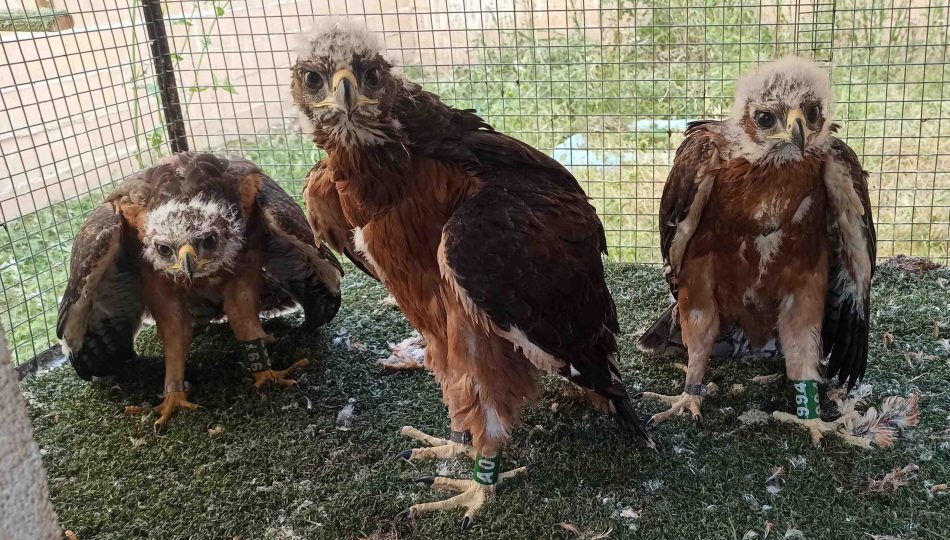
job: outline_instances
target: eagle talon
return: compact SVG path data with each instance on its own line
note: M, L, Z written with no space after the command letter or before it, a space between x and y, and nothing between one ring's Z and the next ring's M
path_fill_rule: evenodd
M408 460L435 459L452 459L460 455L465 455L474 461L476 453L474 447L469 443L454 442L449 440L431 436L411 426L404 426L400 431L401 435L413 438L429 446L428 447L406 450L399 455L400 458Z
M254 380L254 389L260 390L266 384L270 382L274 383L283 388L295 386L298 382L290 377L291 373L297 369L305 367L309 364L309 360L306 358L299 360L289 367L283 370L276 370L268 369L263 371L251 373Z
M196 410L200 408L200 406L187 400L187 392L168 392L165 397L162 403L154 407L153 410L160 415L159 419L153 424L156 429L161 429L165 427L170 419L179 409Z
M426 483L433 489L446 490L458 493L450 498L429 503L422 503L411 506L408 511L408 517L413 518L423 513L434 511L441 511L462 508L466 509L462 522L463 529L470 527L476 514L494 495L496 487L503 482L528 471L528 467L522 466L503 473L499 474L497 483L492 485L484 485L469 479L457 479L438 476L425 478L432 481Z
M779 411L774 411L772 417L781 422L797 424L808 430L813 444L817 447L825 435L834 435L842 439L847 443L856 446L867 449L873 448L872 441L865 438L850 434L842 430L842 426L849 420L848 415L829 422L824 421L819 418L809 419L803 419L799 418L795 415Z
M647 427L651 427L659 424L675 416L688 413L691 413L694 420L701 426L702 422L701 404L703 400L703 396L684 393L674 396L657 394L652 392L644 392L642 397L646 399L662 402L671 405L668 410L653 415L647 422Z

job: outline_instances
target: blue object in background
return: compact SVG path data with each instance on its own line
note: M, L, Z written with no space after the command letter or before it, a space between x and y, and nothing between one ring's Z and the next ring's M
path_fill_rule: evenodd
M602 149L589 149L587 135L583 133L574 133L555 146L552 152L552 157L570 170L574 167L614 167L624 164L636 164L636 152L625 152L609 151ZM649 133L683 132L691 120L685 119L641 119L627 126L631 133L643 132Z

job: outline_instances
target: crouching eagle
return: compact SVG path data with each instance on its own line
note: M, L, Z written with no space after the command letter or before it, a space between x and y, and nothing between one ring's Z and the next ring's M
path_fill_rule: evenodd
M776 336L786 359L786 373L796 391L796 415L775 413L780 420L801 423L810 430L815 443L826 433L837 433L853 444L867 445L868 440L838 433L837 424L818 419L817 385L821 360L830 355L826 376L851 387L863 377L867 364L871 281L875 266L875 234L868 195L867 176L851 148L832 135L832 89L827 73L808 60L789 56L762 67L741 79L729 119L691 123L678 150L662 196L659 221L665 276L677 302L641 337L641 345L661 353L677 342L684 344L689 354L684 392L679 396L644 395L673 405L650 420L655 423L687 410L697 418L706 388L702 383L711 351L729 340L740 350L747 341L754 351Z
M302 210L275 182L249 161L212 155L187 153L175 155L123 182L86 220L73 244L69 281L60 306L57 333L77 374L84 379L118 373L125 362L135 356L133 340L145 316L154 319L164 347L165 363L164 402L155 409L159 414L157 425L164 425L177 409L197 407L186 399L185 362L194 324L226 316L258 388L270 380L283 386L292 384L287 370L272 371L264 341L271 339L262 328L259 314L301 305L308 325L319 326L332 319L340 305L341 267L330 251L315 241Z
M499 458L523 407L536 395L538 370L557 373L587 390L595 403L614 413L637 434L648 439L634 411L616 365L618 327L614 303L604 281L602 255L606 248L604 230L578 182L556 161L524 143L495 131L471 110L455 110L393 70L376 35L345 22L333 22L309 35L293 68L292 95L301 112L313 124L314 142L328 152L321 173L331 180L347 223L353 224L353 249L392 294L408 319L426 337L425 365L434 371L450 414L452 434L448 440L429 436L408 426L402 432L431 446L406 452L409 460L466 454L474 459L473 479L428 478L426 483L460 492L449 500L412 506L410 513L465 507L465 526L500 482L524 469L499 474Z

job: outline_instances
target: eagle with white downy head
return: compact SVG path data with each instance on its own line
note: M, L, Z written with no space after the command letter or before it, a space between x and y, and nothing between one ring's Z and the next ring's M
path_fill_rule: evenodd
M868 192L868 177L854 151L834 135L832 86L827 72L808 60L792 56L763 65L740 80L729 119L691 123L677 152L662 195L659 219L664 271L676 303L641 337L642 346L660 354L685 349L689 357L684 392L674 397L645 392L644 397L665 401L671 408L652 417L653 424L687 411L698 419L707 387L702 383L713 349L738 352L760 349L776 338L785 356L786 372L796 391L796 415L775 412L776 418L806 426L816 444L824 434L836 434L852 444L867 447L871 440L839 432L840 421L826 422L819 418L817 383L824 380L818 371L823 358L830 358L825 375L851 387L863 378L868 362L870 290L876 259L875 232Z

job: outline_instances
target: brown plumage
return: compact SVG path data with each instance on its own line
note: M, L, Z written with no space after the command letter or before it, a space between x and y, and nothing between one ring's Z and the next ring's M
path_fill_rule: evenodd
M314 141L327 152L322 172L332 178L346 222L354 227L352 244L342 243L345 249L354 250L393 295L410 322L423 333L428 343L426 362L442 387L454 432L470 433L473 453L496 457L507 443L525 405L536 396L538 370L556 373L585 388L598 405L613 412L636 434L648 438L635 414L616 365L618 327L614 303L604 281L602 255L607 250L603 228L577 181L556 161L524 143L497 132L471 111L449 108L434 95L394 73L374 37L363 30L337 24L316 33L303 50L295 68L292 88L297 104L314 125ZM449 501L413 507L412 513L461 505L467 507L469 520L485 497L481 487L436 480L464 493ZM467 446L425 436L408 427L405 432L439 447L408 452L412 458L470 453Z
M69 281L61 303L57 332L78 375L84 379L121 373L123 364L135 357L133 340L145 316L154 319L165 348L167 407L160 409L162 424L178 406L191 407L185 399L187 387L184 381L185 360L194 325L226 316L239 342L270 338L261 327L259 314L302 305L308 325L319 326L330 320L339 308L341 267L329 250L315 240L302 211L279 186L250 161L211 154L177 154L123 182L88 218L74 241ZM286 383L281 373L272 377Z
M323 241L333 249L347 257L358 269L377 280L379 279L368 266L368 262L357 251L353 242L352 232L355 225L349 222L344 214L337 189L332 175L323 162L319 162L312 168L305 181L302 191L308 220L317 239Z
M658 422L686 409L698 416L703 393L700 388L709 356L716 350L738 352L761 349L776 337L784 352L789 380L820 380L818 369L821 358L830 354L827 375L850 387L863 377L867 364L869 297L875 257L873 224L867 189L867 177L852 150L834 136L830 119L830 86L820 69L801 59L789 58L763 68L742 82L732 120L691 123L679 148L660 202L660 232L665 275L677 302L641 338L642 345L661 354L684 345L690 355L685 393L677 399L649 394L673 405L673 409L653 417Z

